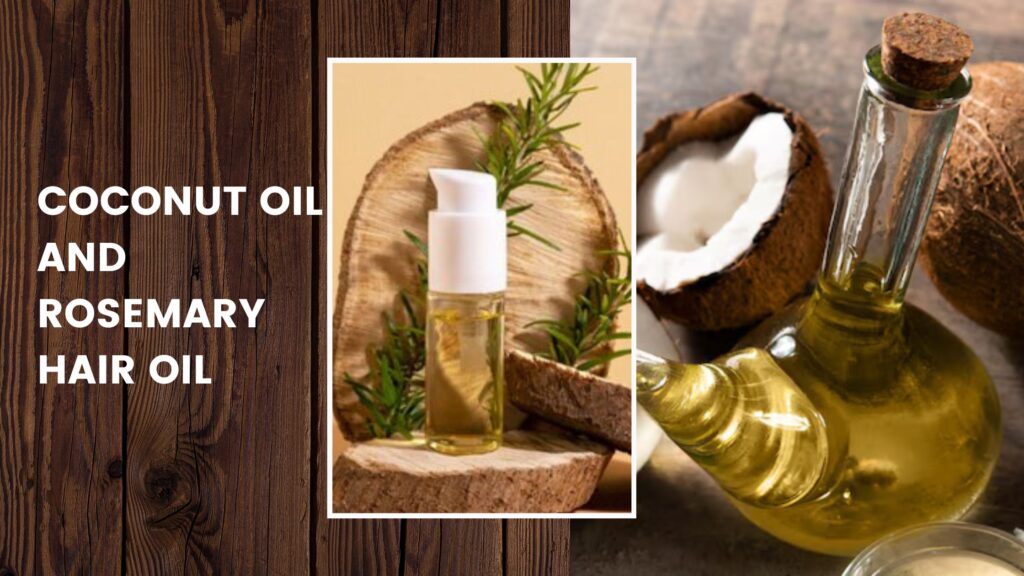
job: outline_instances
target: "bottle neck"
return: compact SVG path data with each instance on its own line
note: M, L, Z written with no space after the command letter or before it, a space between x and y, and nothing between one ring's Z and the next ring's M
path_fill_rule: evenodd
M865 60L865 80L861 91L855 123L833 215L819 288L820 294L853 306L869 305L880 310L898 310L903 302L946 153L957 119L959 102L970 90L970 79L966 72L948 89L937 92L920 92L897 83L882 72L878 47L870 50Z
M719 366L711 364L687 364L671 362L639 350L636 353L636 374L637 400L677 444L689 451L702 452L709 441L727 427L735 409L735 395L731 389L735 380L733 374Z

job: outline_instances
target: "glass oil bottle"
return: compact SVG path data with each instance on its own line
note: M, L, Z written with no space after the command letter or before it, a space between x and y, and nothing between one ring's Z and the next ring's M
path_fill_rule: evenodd
M850 555L884 535L913 524L960 518L977 499L986 485L998 453L1001 436L999 403L987 372L973 352L949 330L904 298L961 99L970 91L970 78L965 70L945 90L918 91L889 77L882 66L879 46L866 54L864 83L821 274L812 295L773 316L741 340L736 351L705 365L682 365L639 354L637 365L638 400L661 424L668 434L718 481L744 516L774 536L803 548L829 554Z
M425 436L428 447L442 453L456 455L483 453L497 449L501 443L503 423L504 293L507 284L506 221L505 212L497 209L496 179L486 173L460 170L432 169L430 175L437 191L437 209L430 212L428 223L428 292L425 330L426 350L426 415Z

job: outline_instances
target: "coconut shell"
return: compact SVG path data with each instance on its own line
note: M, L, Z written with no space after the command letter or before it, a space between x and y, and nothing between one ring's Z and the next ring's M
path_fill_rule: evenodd
M994 62L971 66L974 83L972 93L961 105L960 115L943 170L920 252L922 265L942 295L965 315L988 328L1009 335L1024 335L1024 63Z
M824 251L833 204L827 168L818 141L810 128L799 115L779 104L753 93L728 96L705 107L664 117L645 133L643 146L637 158L637 190L657 164L676 147L693 142L718 142L740 135L754 118L766 113L781 112L793 132L788 182L777 212L763 224L747 251L724 269L665 291L655 290L640 279L636 290L657 315L697 330L720 330L750 325L777 311L802 292L819 268ZM638 204L646 202L639 191Z

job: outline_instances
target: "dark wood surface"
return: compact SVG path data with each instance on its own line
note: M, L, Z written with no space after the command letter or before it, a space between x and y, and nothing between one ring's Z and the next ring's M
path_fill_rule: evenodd
M795 0L698 0L649 2L574 0L572 8L572 51L574 56L635 55L638 59L637 121L638 136L663 114L696 107L736 91L753 90L780 101L803 114L823 142L834 184L838 181L861 79L861 58L868 48L878 42L883 17L907 9L921 9L948 18L965 28L975 40L975 62L999 59L1024 61L1024 5L1012 0L906 2ZM637 475L638 520L630 523L578 521L572 523L572 572L590 576L640 574L684 574L688 576L734 574L754 576L840 574L847 560L807 553L773 539L743 519L706 475L670 442L662 442L648 466ZM1004 438L1001 456L987 493L968 519L1007 529L1024 525L1024 342L1009 340L970 322L943 300L920 269L913 279L908 299L937 317L976 350L997 384L1003 408ZM740 334L700 335L673 328L672 335L689 359L709 359L730 347Z
M310 392L312 385L311 301L315 296L312 224L308 217L266 215L259 207L259 191L270 185L309 185L314 128L311 123L310 16L308 4L273 3L227 6L213 3L183 4L152 1L130 4L130 189L143 185L244 184L250 190L240 217L223 210L215 216L130 218L130 269L127 293L159 299L267 298L257 329L211 330L128 330L128 349L143 367L156 355L204 354L215 385L158 385L142 375L127 391L126 569L131 573L288 572L308 564L308 518L310 475Z
M262 187L316 185L322 207L325 196L325 58L329 56L568 55L568 1L508 0L363 1L359 0L199 0L187 3L152 0L19 0L0 3L0 127L0 244L0 574L387 574L565 574L568 570L568 526L566 521L326 521L325 384L326 221L317 218L264 215L256 203ZM35 329L39 298L104 298L268 298L256 329L223 330ZM241 217L44 216L36 208L36 194L48 186L245 185L250 189ZM37 385L38 354L129 354L142 366L157 354L204 354L214 385L155 384L137 369L133 386ZM35 273L42 247L48 242L120 242L129 254L127 267L117 273Z
M569 522L558 520L507 520L506 525L506 576L524 576L534 574L568 574L570 566L569 543Z
M504 34L507 56L536 57L557 54L569 55L570 49L570 38L568 26L570 19L570 3L566 0L521 0L508 3L506 18L507 25Z
M434 576L440 574L532 576L569 574L569 522L562 520L530 520L526 519L445 521L434 519L385 521L332 521L331 544L320 560L329 566L329 573L338 574L394 576Z
M94 327L77 331L35 331L37 301L41 298L79 299L122 296L127 274L35 273L42 248L48 242L121 242L125 231L120 220L112 217L42 216L36 207L35 195L45 185L88 182L100 187L122 182L126 124L122 113L124 72L122 64L124 33L119 2L85 1L78 3L4 2L0 8L0 45L4 46L0 67L0 124L4 131L0 156L0 354L0 574L116 573L121 563L123 399L120 387L65 387L37 385L38 354L83 354L91 356L122 353L126 340L124 332Z

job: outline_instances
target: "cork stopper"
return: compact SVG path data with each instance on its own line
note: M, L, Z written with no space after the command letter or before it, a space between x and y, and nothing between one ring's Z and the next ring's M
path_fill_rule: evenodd
M954 82L973 51L973 43L970 37L958 27L938 17L923 13L903 13L884 20L882 32L881 57L883 69L887 75L902 84L922 91L933 91L947 88Z

